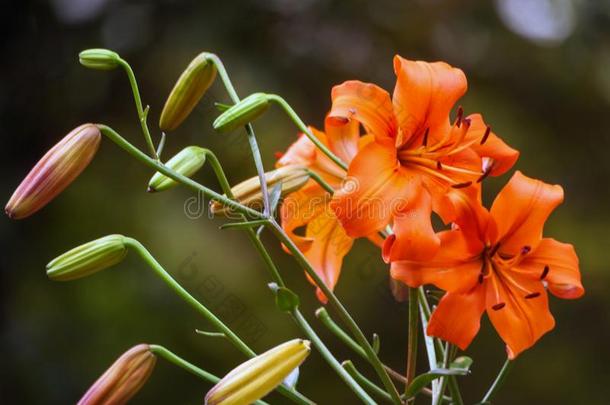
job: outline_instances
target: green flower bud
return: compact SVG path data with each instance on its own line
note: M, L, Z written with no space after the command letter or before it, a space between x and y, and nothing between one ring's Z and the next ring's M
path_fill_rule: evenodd
M115 52L105 49L88 49L79 53L79 62L84 66L88 68L100 70L112 70L119 66L120 56Z
M197 146L189 146L182 150L165 163L165 165L174 171L187 177L191 176L195 173L204 165L206 158L205 153L205 149ZM164 191L177 185L178 183L160 172L156 172L149 181L147 192L151 192Z
M263 93L254 93L239 102L220 115L214 122L213 125L214 129L220 132L228 132L244 126L248 123L253 121L265 112L269 105L269 100L267 95Z
M121 262L126 255L128 250L126 245L124 236L115 234L106 236L79 246L57 257L47 264L46 271L49 278L56 281L68 281L85 277L94 273L105 269Z
M205 405L251 404L266 395L283 382L285 378L305 360L310 352L310 342L302 339L294 339L278 346L243 363L231 371L208 392L205 398Z
M160 117L159 126L162 131L170 131L176 129L187 117L191 112L214 81L216 77L217 71L216 66L209 59L210 54L205 52L200 54L194 59L191 62L176 82L165 104Z

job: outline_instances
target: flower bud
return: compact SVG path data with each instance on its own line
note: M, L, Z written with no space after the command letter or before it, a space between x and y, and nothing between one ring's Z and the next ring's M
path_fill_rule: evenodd
M79 53L79 62L84 66L88 68L100 70L112 70L119 66L120 56L115 52L105 49L88 49Z
M267 95L263 93L254 93L234 105L223 113L214 121L213 125L214 129L220 132L228 132L244 126L249 122L253 121L266 111L269 105L269 100Z
M99 147L101 139L101 134L97 126L90 124L85 124L73 130L45 154L42 158L31 170L15 191L6 206L5 211L10 218L17 219L28 217L46 205L72 183L87 166L93 158Z
M265 174L268 190L272 190L274 186L281 183L281 197L298 190L304 186L309 179L309 174L304 166L296 165L287 165L266 173ZM238 184L231 189L236 199L242 204L254 209L260 210L263 205L263 194L260 185L259 177L255 176ZM209 208L214 215L219 215L228 216L233 211L217 201L213 201Z
M126 255L128 250L126 245L124 236L115 234L106 236L84 244L73 249L57 257L47 264L46 271L49 278L56 281L68 281L84 277L105 269L121 262Z
M161 130L166 131L170 131L177 128L191 112L214 81L216 77L217 71L216 66L209 59L209 54L204 52L193 59L186 69L181 75L174 86L165 104L160 117L159 125Z
M182 150L165 163L165 165L174 171L187 177L191 176L203 166L206 160L205 149L195 146L189 146ZM159 172L156 172L150 180L148 187L149 192L163 191L173 187L179 183Z
M156 357L151 351L149 345L145 344L141 344L132 348L119 357L112 365L90 388L79 401L77 405L126 404L141 388L146 382L153 370L156 362Z
M231 371L208 392L205 398L205 405L250 404L266 395L279 385L288 375L304 361L310 352L310 342L302 339L294 339L278 346L240 365Z

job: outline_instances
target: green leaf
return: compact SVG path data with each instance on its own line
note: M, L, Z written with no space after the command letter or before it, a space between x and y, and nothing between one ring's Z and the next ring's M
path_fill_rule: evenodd
M274 215L275 213L281 197L282 191L282 182L280 181L273 187L269 194L270 194L270 209L271 215Z
M260 219L262 220L257 220L242 222L230 223L224 224L219 227L219 229L223 230L228 229L243 229L250 228L258 226L262 226L263 227L268 224L269 221L265 219Z
M214 105L219 111L219 112L223 112L227 110L233 106L231 105L225 104L223 103L215 102Z
M434 379L445 376L449 376L453 375L457 376L461 376L469 374L469 370L461 368L450 369L446 369L439 368L430 371L424 374L417 376L411 383L406 391L406 397L408 398L412 397L416 395L424 388L431 383Z
M378 334L374 332L373 337L372 348L376 354L379 354L380 346L380 338Z
M459 369L469 371L471 366L473 362L473 359L467 356L462 356L455 358L453 362L451 362L450 367L450 369Z
M275 293L276 301L276 305L278 309L284 312L292 312L297 309L300 303L300 299L294 292L289 289L284 287L280 287L275 283L269 283L268 285L271 290Z

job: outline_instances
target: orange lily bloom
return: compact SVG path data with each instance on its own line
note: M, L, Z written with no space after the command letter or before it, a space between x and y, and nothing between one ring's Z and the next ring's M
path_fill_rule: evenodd
M544 224L550 213L564 200L562 187L529 178L517 171L498 195L489 211L481 205L478 198L455 192L447 196L455 210L456 224L452 230L439 232L440 250L428 261L399 261L391 264L391 276L413 287L431 283L447 292L440 301L429 322L427 333L455 344L465 350L479 330L482 313L486 311L493 325L507 346L508 355L512 359L531 346L543 335L554 327L555 321L549 310L547 289L555 296L566 299L576 299L584 294L578 263L578 258L572 245L542 237Z
M281 226L304 254L328 287L334 289L339 277L344 256L348 253L353 244L353 239L347 235L334 213L329 207L331 195L312 179L298 191L290 194L285 198L280 209ZM334 189L340 188L345 178L346 172L327 157L302 133L276 163L276 167L298 164L307 167L318 174ZM357 123L348 123L343 125L326 126L326 133L309 127L316 137L345 162L350 162L361 146L371 139L360 135ZM327 299L318 287L316 293L320 301L325 303ZM379 247L383 240L374 234L371 238ZM296 231L301 227L306 227L304 236L299 235ZM315 285L309 276L308 281Z
M444 202L444 196L452 188L463 189L480 182L489 175L498 176L511 168L520 153L509 147L493 133L478 113L464 118L462 108L458 109L457 117L451 125L449 115L455 103L467 90L467 81L463 72L443 62L430 63L419 61L410 61L395 55L394 66L397 80L392 99L386 91L375 85L356 81L348 81L332 89L332 107L326 122L328 128L357 120L375 140L361 149L352 160L347 173L348 179L335 195L331 206L350 237L359 237L373 233L393 222L394 235L386 239L386 250L391 260L424 259L434 255L441 242L431 226L430 217L432 211L437 212L446 223L452 222L450 209Z

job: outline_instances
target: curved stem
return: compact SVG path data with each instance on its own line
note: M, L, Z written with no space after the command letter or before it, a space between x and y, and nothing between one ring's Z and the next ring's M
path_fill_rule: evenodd
M343 169L347 171L348 165L344 162L329 149L314 135L288 103L280 96L273 94L268 95L269 100L276 102L287 114L296 125L316 146L319 149L336 164Z
M361 385L365 387L372 393L383 399L387 402L392 403L392 399L389 394L376 385L359 372L351 361L347 360L342 363L343 368Z
M481 401L482 403L490 401L501 387L504 383L509 373L512 368L514 362L509 359L507 359L504 364L491 386Z
M313 171L309 169L306 169L306 171L311 178L315 181L326 191L332 196L333 195L335 191L320 175Z
M159 158L151 137L147 124L148 107L144 111L142 104L140 94L134 72L129 64L120 57L118 61L125 71L128 77L133 94L140 123L142 131L151 155L155 160L159 160Z
M198 367L178 356L174 353L162 346L158 345L149 345L151 352L163 358L169 362L191 373L200 378L213 384L219 383L220 378ZM261 400L259 400L254 403L260 405L269 405L268 403Z
M271 228L279 239L284 244L304 270L314 281L328 299L330 304L336 309L342 321L349 329L354 336L356 340L366 353L367 357L381 380L385 388L391 396L395 404L401 404L400 397L395 387L370 343L346 309L333 292L325 283L291 239L285 233L273 218L270 219Z

